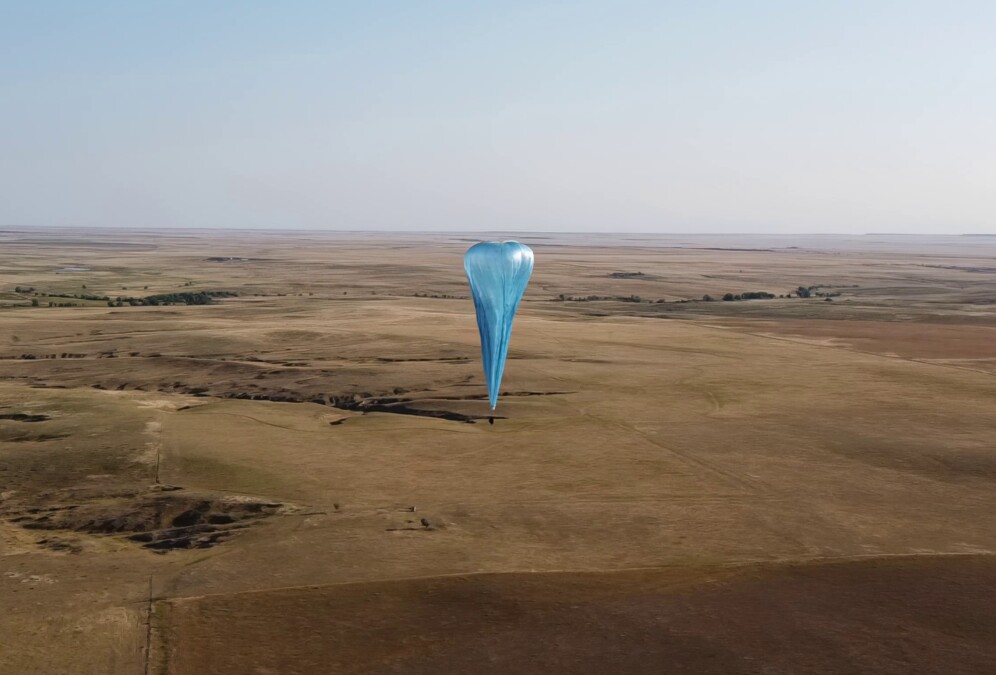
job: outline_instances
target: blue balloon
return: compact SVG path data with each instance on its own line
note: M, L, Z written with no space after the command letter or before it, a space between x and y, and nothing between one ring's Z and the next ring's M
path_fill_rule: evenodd
M480 336L483 362L491 409L496 407L510 339L513 319L532 272L534 260L533 251L528 247L515 241L478 243L468 250L464 258L464 265L473 296Z

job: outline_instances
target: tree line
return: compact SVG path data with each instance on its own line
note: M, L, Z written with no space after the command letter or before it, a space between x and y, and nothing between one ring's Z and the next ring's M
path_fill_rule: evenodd
M152 295L143 297L118 297L114 300L107 299L108 306L114 307L135 306L184 305L204 305L213 304L214 298L229 297L237 297L239 293L228 291L197 291L193 292L182 292Z
M14 292L24 294L33 294L30 303L33 308L42 306L41 299L47 298L47 307L86 307L85 303L76 301L105 302L109 307L177 305L205 305L212 304L216 298L237 297L239 293L232 291L197 291L156 294L142 297L120 296L113 298L109 296L86 293L54 293L38 292L32 287L16 286Z
M719 296L715 296L708 294L702 296L701 301L707 302L722 301L728 302L750 300L784 299L796 297L803 298L818 297L828 299L842 295L839 291L821 291L816 289L828 288L855 288L859 286L841 286L816 285L812 286L800 286L784 294L777 295L766 291L750 291L737 293L729 292ZM629 302L636 303L647 302L660 304L668 301L662 299L644 301L639 295L623 296L608 296L598 295L576 296L565 294L559 294L556 299L563 302L580 302L603 301ZM675 300L676 303L696 302L696 300Z

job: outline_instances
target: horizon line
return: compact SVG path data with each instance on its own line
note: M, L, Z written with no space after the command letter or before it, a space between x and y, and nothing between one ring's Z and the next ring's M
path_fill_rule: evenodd
M154 227L102 225L0 225L0 233L30 230L78 230L152 232L205 231L251 232L264 233L320 232L351 234L437 234L460 235L506 233L545 235L606 235L629 236L772 236L857 237L880 236L923 237L996 237L996 231L975 233L969 232L953 233L931 232L841 232L823 231L805 232L801 231L789 232L758 231L740 232L649 231L569 230L533 230L511 229L462 230L449 229L443 230L422 229L416 230L394 229L358 229L323 227L284 228L268 227L197 226Z

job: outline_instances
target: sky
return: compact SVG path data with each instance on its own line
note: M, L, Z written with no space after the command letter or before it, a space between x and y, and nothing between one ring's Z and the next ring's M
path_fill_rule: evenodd
M240 2L0 0L0 226L207 227L353 230L848 233L996 233L996 3L991 0L802 2L761 0L497 2L424 0Z

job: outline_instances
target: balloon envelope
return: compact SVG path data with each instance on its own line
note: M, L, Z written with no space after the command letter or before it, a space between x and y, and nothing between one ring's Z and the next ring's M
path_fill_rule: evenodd
M465 255L464 266L472 292L480 335L482 355L491 409L495 409L507 354L514 315L532 272L534 260L533 252L529 247L514 241L501 242L482 242L471 247Z

